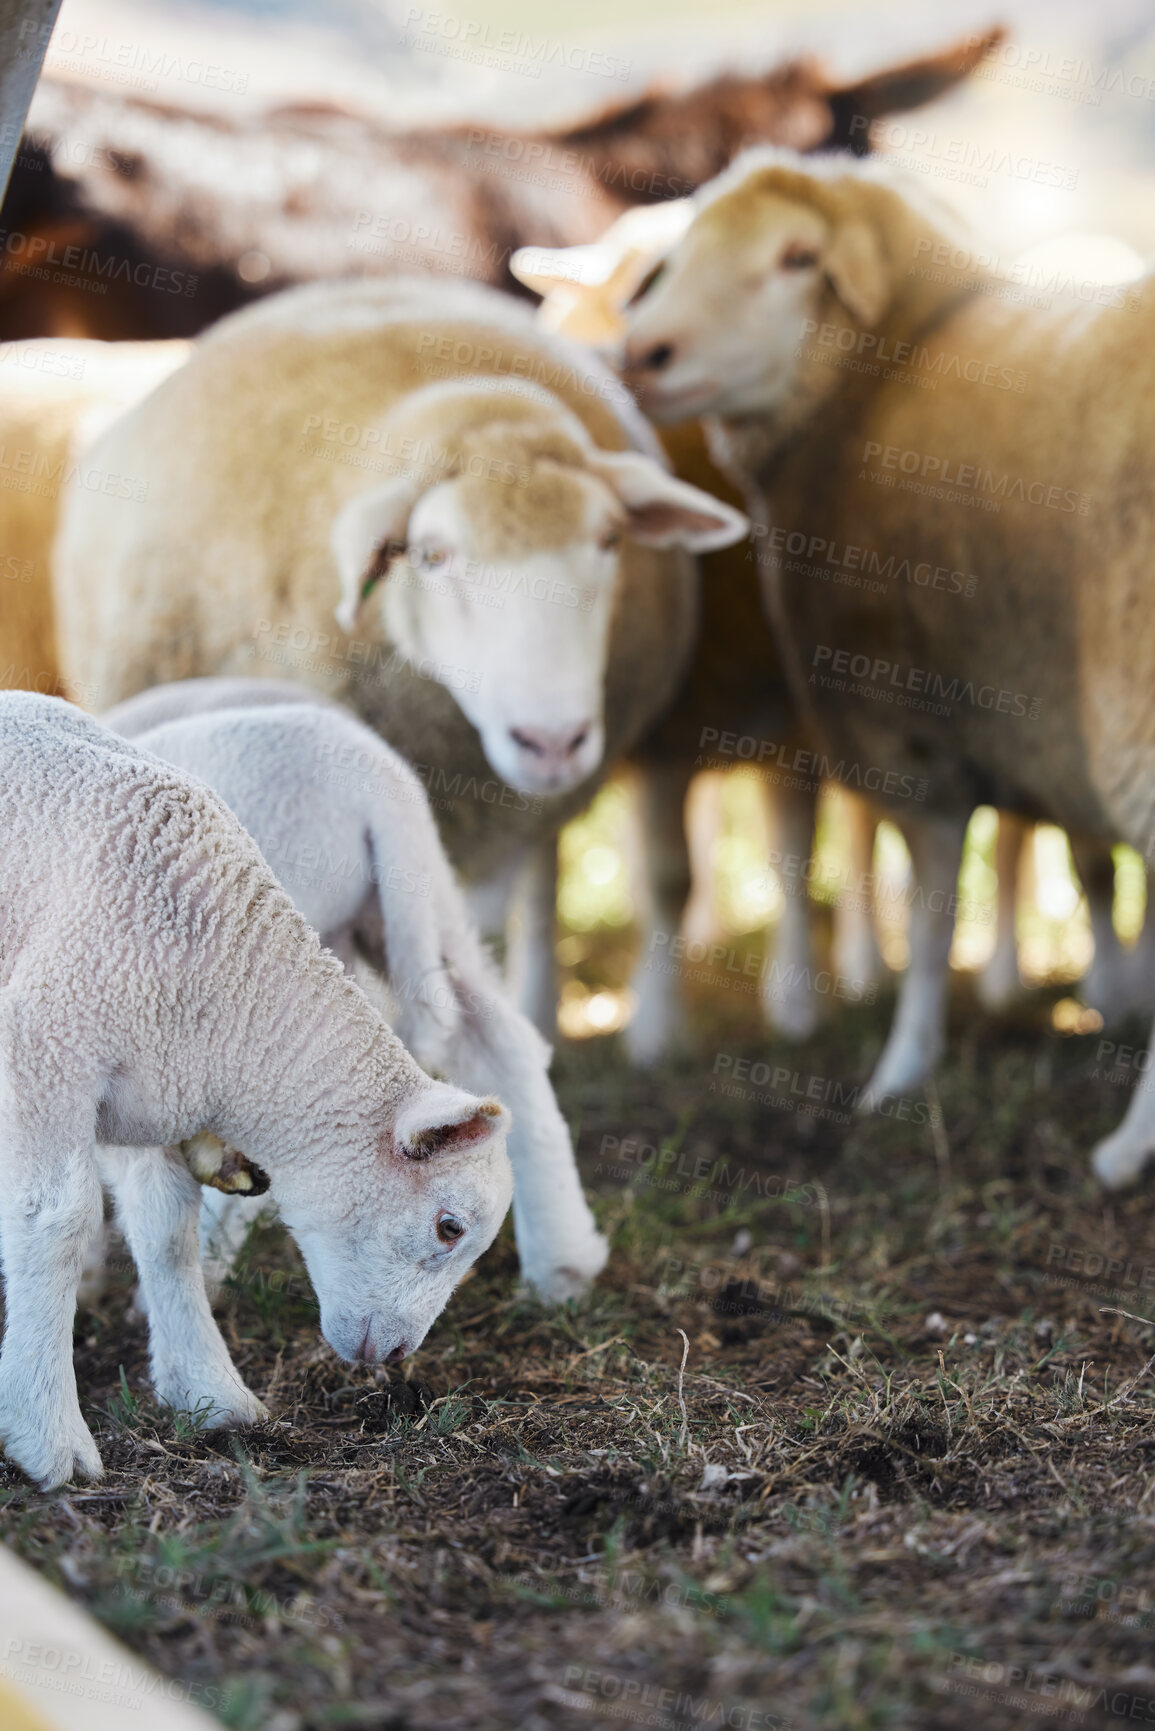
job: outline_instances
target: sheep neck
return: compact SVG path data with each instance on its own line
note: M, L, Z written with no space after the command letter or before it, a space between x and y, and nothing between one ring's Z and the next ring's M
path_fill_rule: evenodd
M405 1049L337 962L305 935L299 956L256 954L224 1038L214 1043L216 1056L227 1050L229 1060L212 1078L216 1104L207 1128L238 1148L275 1180L296 1163L313 1161L332 1145L373 1147L386 1110L424 1077Z

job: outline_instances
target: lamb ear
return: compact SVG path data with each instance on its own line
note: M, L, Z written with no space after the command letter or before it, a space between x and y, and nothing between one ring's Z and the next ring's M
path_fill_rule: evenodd
M863 221L850 221L837 228L825 257L824 268L839 299L857 321L868 328L878 324L891 300L890 276L882 246L875 229Z
M681 546L695 552L706 552L736 543L748 534L750 525L745 515L707 492L673 476L648 457L634 452L612 453L597 450L589 460L590 469L609 485L627 511L627 535L642 544L657 547Z
M390 559L404 547L409 519L418 494L412 481L399 478L357 496L345 504L332 523L329 540L336 559L340 580L340 599L336 611L337 622L346 633L354 629L360 609L377 582L386 574Z
M507 1109L494 1099L481 1099L449 1085L436 1083L398 1113L393 1129L393 1145L398 1155L405 1159L419 1162L456 1154L498 1136L504 1137L509 1131L511 1120Z

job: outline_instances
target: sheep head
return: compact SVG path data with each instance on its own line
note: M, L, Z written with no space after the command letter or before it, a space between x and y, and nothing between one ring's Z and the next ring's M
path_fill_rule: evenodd
M380 1127L369 1158L353 1150L344 1161L327 1158L274 1172L273 1190L282 1215L300 1247L320 1305L322 1334L341 1357L373 1364L398 1361L417 1348L467 1270L493 1242L512 1199L512 1173L505 1147L510 1115L497 1101L478 1098L450 1085L421 1077Z
M904 296L917 240L937 223L873 164L806 164L786 151L750 151L700 194L695 219L628 312L625 372L643 407L659 423L710 413L733 419L757 417L785 435L855 376L837 363L848 353L870 353L861 336L876 331ZM828 341L820 345L817 335L834 327Z
M636 452L611 452L595 447L581 422L548 392L530 384L477 379L429 387L408 397L383 428L391 448L413 452L409 472L349 500L335 520L330 538L340 578L339 624L351 634L379 585L385 632L405 656L448 688L478 733L491 766L509 785L531 794L559 793L596 771L604 750L604 690L610 625L624 542L703 551L739 540L748 529L743 515Z

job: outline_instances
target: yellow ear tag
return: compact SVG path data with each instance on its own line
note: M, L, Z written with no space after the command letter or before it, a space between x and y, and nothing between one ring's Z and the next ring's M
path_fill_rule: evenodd
M214 1188L227 1194L261 1195L270 1189L270 1179L262 1169L248 1160L240 1151L208 1132L201 1132L180 1144L180 1149L192 1174L201 1185Z

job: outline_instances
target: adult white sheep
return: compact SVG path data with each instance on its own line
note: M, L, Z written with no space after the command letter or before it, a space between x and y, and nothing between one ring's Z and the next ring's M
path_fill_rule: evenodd
M688 936L693 916L710 898L694 880L694 863L712 872L712 837L689 834L690 813L709 804L689 792L704 761L722 767L728 760L709 745L728 739L743 752L756 752L774 847L784 857L804 861L813 855L820 776L786 771L780 763L813 764L762 608L752 546L747 541L704 555L701 623L694 653L674 702L629 753L638 795L646 872L641 955L633 980L637 1007L624 1036L634 1061L653 1063L686 1038L678 973L664 961L664 948L679 931ZM613 356L624 338L626 305L691 221L693 207L689 199L630 210L593 244L561 249L525 248L511 258L512 271L545 297L538 313L542 325ZM814 985L821 976L813 948L806 883L787 884L773 950L763 977L763 1005L768 1023L787 1038L809 1038L830 1002ZM832 966L848 996L872 996L884 969L874 932L869 894L840 896L834 912ZM687 421L666 428L662 442L677 475L712 493L738 501L710 459L699 422ZM846 813L854 878L871 879L876 819L864 801L850 798ZM722 933L698 928L692 936L708 944Z
M467 882L510 882L516 868L593 794L599 775L671 696L692 641L697 589L692 563L677 550L716 547L746 532L742 514L668 474L655 439L619 382L587 352L537 330L530 310L478 285L399 280L315 286L282 294L227 319L199 341L189 362L99 439L92 461L131 463L150 484L144 505L73 492L65 509L56 558L57 624L63 677L96 690L102 708L152 685L195 674L292 674L348 704L416 766L427 784L449 854ZM338 600L351 636L333 625Z
M13 692L0 696L0 910L4 935L0 998L0 1235L7 1312L0 1361L0 1439L10 1457L45 1488L102 1472L99 1452L80 1411L71 1354L76 1290L85 1252L101 1217L100 1167L112 1184L149 1310L152 1375L159 1398L220 1425L255 1423L265 1410L239 1377L210 1313L196 1251L200 1189L178 1148L206 1132L237 1148L263 1171L301 1249L320 1302L323 1335L345 1359L396 1360L418 1344L466 1269L492 1241L511 1197L504 1108L426 1076L301 917L236 819L212 792L59 700Z
M645 403L660 418L703 412L721 417L717 447L743 480L766 534L813 536L856 571L895 561L876 586L814 583L781 564L767 571L767 597L797 696L830 746L926 779L929 822L905 825L917 872L922 970L907 969L894 1030L872 1085L881 1091L911 1084L938 1054L958 863L967 815L980 801L1053 820L1079 836L1128 840L1149 858L1155 845L1155 751L1149 707L1155 644L1144 613L1152 510L1149 455L1155 430L1151 286L1045 312L1007 304L1003 283L949 217L880 167L810 166L783 152L752 152L702 194L694 222L633 314L628 357ZM1137 1092L1122 1128L1095 1151L1095 1170L1107 1184L1134 1177L1155 1147L1155 1094ZM976 572L976 599L914 580L915 571Z
M567 1129L548 1079L549 1048L529 1022L510 1005L474 931L437 834L423 786L395 752L348 714L313 701L313 694L274 681L205 679L156 688L106 714L105 723L214 789L250 834L295 904L325 944L350 967L358 948L384 973L397 1003L397 1034L419 1062L468 1088L497 1094L513 1114L508 1146L514 1170L514 1220L523 1274L543 1298L558 1300L575 1295L602 1269L608 1252L583 1196ZM202 1237L217 1247L208 1276L211 1290L228 1272L253 1217L253 1203L209 1190L202 1202Z
M61 491L70 482L79 488L116 490L129 497L141 494L143 483L135 476L97 469L79 459L84 429L95 431L100 416L121 412L185 359L190 345L182 341L130 343L60 339L0 344L0 467L3 471L0 505L0 636L0 687L34 689L46 694L60 694L49 565Z

